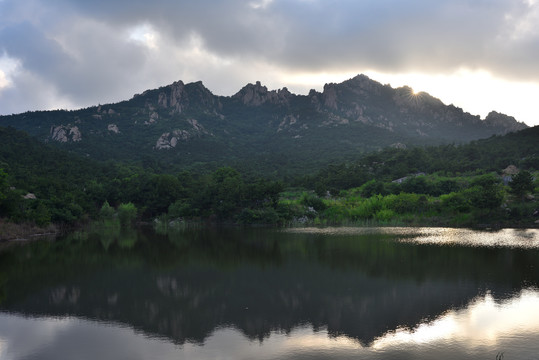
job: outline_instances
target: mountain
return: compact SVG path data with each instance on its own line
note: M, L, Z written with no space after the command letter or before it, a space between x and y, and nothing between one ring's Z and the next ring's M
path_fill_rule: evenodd
M269 90L259 82L247 85L231 97L216 96L200 82L185 84L181 81L136 95L130 100L73 111L39 111L0 117L0 126L11 126L25 131L43 141L57 144L61 147L100 160L111 159L141 162L146 165L157 163L162 167L208 166L233 165L248 163L267 171L293 167L299 170L356 157L361 153L380 149L387 146L430 145L455 142L459 143L524 129L526 125L509 116L493 112L483 120L452 105L447 106L437 99L425 93L415 94L410 87L393 88L374 81L362 74L339 84L326 84L322 93L311 89L308 95L296 95L285 89Z

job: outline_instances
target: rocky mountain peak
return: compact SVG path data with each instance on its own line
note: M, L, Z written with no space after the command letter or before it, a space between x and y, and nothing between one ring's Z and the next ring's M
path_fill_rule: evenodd
M322 92L311 90L308 95L294 95L286 88L271 91L259 81L245 86L232 97L216 96L200 82L186 83L181 81L136 95L131 100L116 104L110 104L74 111L36 112L0 117L0 125L16 127L48 141L64 143L82 152L94 147L96 156L110 153L109 148L116 148L121 155L145 149L169 149L203 159L214 157L213 149L204 154L200 149L223 148L223 154L242 157L242 151L236 152L243 144L267 151L265 143L280 150L309 149L316 153L322 147L334 153L354 154L360 151L369 151L393 144L433 144L441 142L464 142L523 129L527 126L504 114L491 112L484 121L452 105L445 105L439 100L425 93L416 94L410 87L393 88L374 81L362 74L341 83L327 83Z
M357 92L367 91L375 94L380 95L384 86L380 83L376 81L371 79L367 76L363 74L360 74L356 76L339 84L339 86L349 88L347 89L354 90Z
M371 79L365 75L361 74L341 83L328 83L324 85L324 87L321 98L321 103L326 107L330 109L337 110L341 108L342 103L346 103L353 98L353 107L356 107L359 101L363 99L381 95L384 85ZM346 107L351 104L346 104L345 107Z
M180 114L188 107L195 104L209 109L210 108L220 108L221 105L217 97L211 93L211 91L206 88L201 81L185 84L181 81L177 81L172 84L161 89L163 90L158 94L157 106L170 109L170 114Z
M182 102L185 87L184 83L180 80L166 87L164 91L160 92L158 98L158 106L165 108L170 108L177 113L181 113L183 109Z
M498 128L504 128L503 134L511 132L522 130L528 127L526 124L517 121L514 117L506 115L502 113L499 113L495 111L491 111L487 116L484 121L487 126Z
M293 95L285 86L283 89L268 91L266 86L261 85L260 81L258 81L254 84L249 83L245 86L237 93L232 97L240 100L244 105L253 106L257 106L261 105L265 103L278 104L288 104L289 100Z

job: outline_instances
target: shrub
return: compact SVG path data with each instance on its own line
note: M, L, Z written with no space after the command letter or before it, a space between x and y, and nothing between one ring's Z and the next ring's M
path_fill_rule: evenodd
M354 207L350 210L350 215L353 220L366 219L371 218L375 216L376 212L382 209L382 200L384 198L380 195L376 195L369 198L358 204L358 206Z
M276 210L270 207L260 209L252 209L244 208L237 217L237 222L244 224L274 224L279 223L280 219L279 215Z
M178 218L192 215L192 210L190 204L183 200L177 200L168 207L168 214L170 218Z
M395 215L396 215L394 211L389 209L380 209L382 210L377 211L375 215L376 220L383 222L388 221L395 217Z
M137 210L134 204L130 202L126 204L120 204L117 211L118 215L118 218L122 227L124 227L128 225L132 225L132 224L136 218L137 214Z
M447 210L451 212L455 212L459 213L464 212L468 212L471 207L470 199L461 192L451 192L451 193L439 196L442 204L443 210Z
M301 204L308 207L311 207L318 212L321 211L325 210L327 207L323 200L314 194L308 193L304 193L301 198L300 201Z
M104 219L103 220L112 218L114 214L114 209L109 205L108 201L105 201L101 208L99 212L99 215L100 219Z

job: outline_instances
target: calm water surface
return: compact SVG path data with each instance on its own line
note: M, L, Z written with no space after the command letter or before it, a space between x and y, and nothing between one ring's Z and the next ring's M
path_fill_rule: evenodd
M307 228L284 230L269 229L203 228L158 235L151 230L136 231L100 230L80 232L59 240L5 245L0 249L0 359L382 359L494 359L503 351L505 359L539 359L539 230L506 230L491 232L441 228Z

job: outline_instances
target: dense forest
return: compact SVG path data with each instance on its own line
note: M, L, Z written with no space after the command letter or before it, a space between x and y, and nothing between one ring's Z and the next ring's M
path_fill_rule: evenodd
M181 221L202 221L291 225L298 224L417 224L471 226L536 226L537 206L533 196L538 192L537 171L539 167L538 139L539 126L503 136L497 136L463 145L447 145L402 149L388 148L320 169L314 173L306 173L292 178L269 172L227 167L197 172L185 170L172 173L161 172L158 168L111 161L100 162L44 144L23 132L10 128L0 128L0 214L3 237L9 238L8 223L35 224L42 227L51 224L71 226L101 219L118 219L124 224L136 221L153 221L169 224Z

